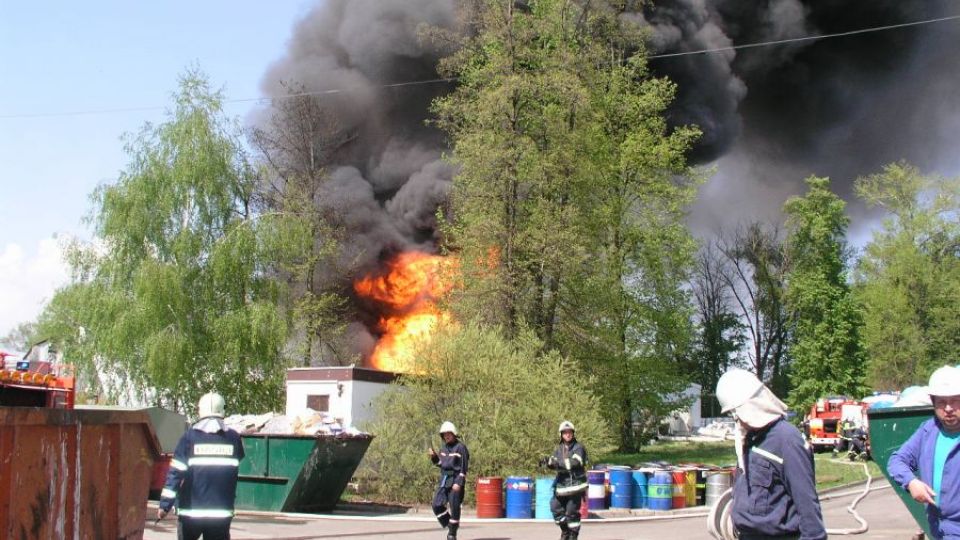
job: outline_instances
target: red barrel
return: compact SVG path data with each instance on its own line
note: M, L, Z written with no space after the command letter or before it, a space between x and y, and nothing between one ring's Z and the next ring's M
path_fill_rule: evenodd
M672 509L680 509L686 507L686 492L685 494L686 479L687 475L685 470L676 470L672 472L673 483L672 500Z
M588 501L587 497L583 497L580 509L580 513L581 519L587 519L589 516L589 510Z
M480 477L477 481L476 494L476 502L477 500L476 514L478 518L503 518L503 477Z

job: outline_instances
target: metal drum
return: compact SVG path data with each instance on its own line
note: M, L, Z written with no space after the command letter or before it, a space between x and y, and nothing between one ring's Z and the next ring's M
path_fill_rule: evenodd
M647 506L649 471L642 469L632 470L631 478L633 489L633 493L632 508L646 508Z
M534 488L533 478L529 477L512 477L507 477L506 488L506 517L514 519L528 519L532 518L533 507L532 507Z
M686 483L686 470L674 470L672 473L672 503L671 507L674 509L686 508L686 496L685 489Z
M698 468L696 471L696 490L695 488L696 495L695 506L701 506L705 504L705 491L706 487L705 480L708 469L702 468Z
M648 508L655 510L668 510L671 508L672 486L672 478L670 473L665 470L655 470L648 482Z
M606 508L606 490L604 480L605 471L601 470L592 470L587 472L588 487L587 492L588 510L601 510Z
M686 471L686 482L684 486L685 504L688 507L692 507L696 505L696 484L697 470L694 468L688 468Z
M477 518L503 518L503 477L480 477L477 481L477 493L476 497L477 505Z
M551 477L543 477L537 479L535 485L536 489L535 496L535 519L552 519L552 512L550 506L553 495L555 478Z
M623 508L628 509L632 507L633 503L633 472L629 469L611 469L610 474L611 500L610 508Z
M712 507L731 486L731 475L729 471L723 470L713 470L706 473L705 504Z

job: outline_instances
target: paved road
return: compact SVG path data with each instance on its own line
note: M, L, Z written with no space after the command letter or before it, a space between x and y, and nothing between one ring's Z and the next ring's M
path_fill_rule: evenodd
M431 520L392 519L388 521L368 521L306 517L254 516L241 514L233 521L232 540L255 540L272 538L286 540L320 540L341 538L351 540L383 540L387 535L392 540L445 540L445 532ZM710 540L703 517L690 517L676 520L635 522L590 521L584 524L581 536L584 540ZM910 515L890 488L873 491L857 508L870 525L870 530L867 534L850 538L868 538L872 540L908 540L918 529ZM524 523L490 522L464 524L458 536L459 540L555 540L559 536L558 529L549 521ZM855 527L858 523L844 510L854 496L850 495L822 502L827 528ZM155 527L150 519L146 528L145 540L171 539L176 537L175 519L169 518ZM156 514L153 505L148 511L148 516Z

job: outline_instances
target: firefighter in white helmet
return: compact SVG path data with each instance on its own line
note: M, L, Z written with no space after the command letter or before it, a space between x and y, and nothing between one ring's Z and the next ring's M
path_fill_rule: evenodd
M225 406L223 397L215 393L208 393L201 397L198 406L199 419L181 438L174 452L165 486L161 494L157 519L163 519L175 504L178 508L178 539L197 540L202 536L205 540L229 540L233 514L239 464L244 457L243 441L237 432L226 428L223 421Z
M560 540L574 540L578 538L580 530L580 510L587 485L586 471L587 453L583 445L576 440L574 424L564 419L558 427L559 443L552 456L542 458L540 464L556 471L556 478L554 484L554 493L550 506L555 522L561 529Z
M726 372L718 381L716 393L722 412L733 414L737 424L737 454L740 471L733 490L732 519L741 540L754 540L780 538L794 538L804 540L823 540L827 538L815 485L813 457L800 432L785 419L787 408L754 374L742 369L733 369Z
M440 478L432 503L433 510L441 526L447 528L447 540L455 540L460 523L461 505L463 500L469 463L469 452L467 448L459 438L455 425L449 421L444 421L439 429L439 433L443 441L439 453L431 447L429 453L431 461L440 468Z
M958 451L960 440L960 369L952 366L943 366L934 371L930 378L928 389L934 410L934 417L923 423L909 439L888 459L888 470L891 477L911 494L915 500L926 505L927 518L933 537L937 539L960 539L960 455Z

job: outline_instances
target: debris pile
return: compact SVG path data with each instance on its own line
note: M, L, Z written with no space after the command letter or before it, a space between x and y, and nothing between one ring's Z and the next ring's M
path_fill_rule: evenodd
M307 409L303 413L293 416L287 416L275 413L268 413L257 415L231 415L224 419L225 426L242 434L302 435L311 436L353 436L366 435L365 433L351 426L344 427L340 421L327 413Z

